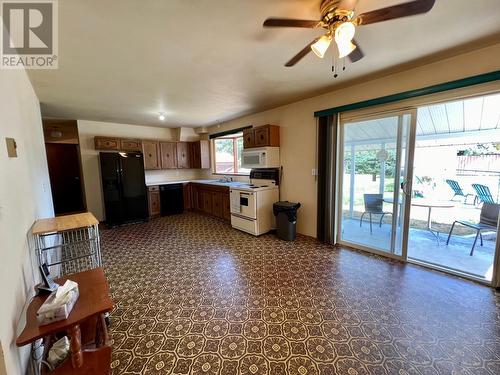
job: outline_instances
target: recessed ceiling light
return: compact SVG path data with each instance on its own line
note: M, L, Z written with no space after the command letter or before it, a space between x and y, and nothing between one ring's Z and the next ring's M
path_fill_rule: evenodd
M160 121L164 121L166 118L165 114L162 112L160 112L158 117Z

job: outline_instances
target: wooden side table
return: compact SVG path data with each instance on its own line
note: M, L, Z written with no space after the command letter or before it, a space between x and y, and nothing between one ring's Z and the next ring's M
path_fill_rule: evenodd
M66 332L70 339L70 359L67 359L50 374L109 374L111 358L111 348L108 344L108 333L103 314L112 310L113 303L109 296L109 287L102 267L70 275L54 280L62 286L67 279L77 282L79 286L79 298L67 319L39 327L35 314L49 295L36 296L27 308L26 326L16 341L16 346L23 346L32 343L41 338L45 338L60 332ZM89 349L84 349L82 343L82 336L84 345L90 337L95 344L95 348Z

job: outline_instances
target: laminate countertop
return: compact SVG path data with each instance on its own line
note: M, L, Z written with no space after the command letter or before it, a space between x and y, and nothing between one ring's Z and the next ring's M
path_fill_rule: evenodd
M218 186L235 187L248 184L247 182L239 182L235 181L229 182L222 182L216 179L206 179L202 180L182 180L174 181L155 181L147 182L145 186L155 186L175 184L197 183L202 184L206 184Z

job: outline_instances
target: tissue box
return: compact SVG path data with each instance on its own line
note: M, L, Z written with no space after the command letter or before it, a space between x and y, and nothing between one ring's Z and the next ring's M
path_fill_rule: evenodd
M66 284L62 287L59 287L59 289L67 287L63 295L57 296L57 290L51 293L45 302L40 307L36 314L39 325L44 325L66 319L71 312L79 296L78 284L74 282L70 282L71 284Z

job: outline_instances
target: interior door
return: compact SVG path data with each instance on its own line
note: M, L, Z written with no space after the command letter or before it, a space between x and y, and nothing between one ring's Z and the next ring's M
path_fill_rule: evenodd
M411 140L415 135L416 117L413 111L387 114L381 117L357 118L341 122L339 138L339 168L340 183L337 218L338 228L337 243L397 258L406 259L406 244L408 236L408 215L411 196L411 172L413 149Z
M83 196L79 156L78 145L74 144L46 143L46 151L52 194L55 214L58 215L85 211L85 206Z

